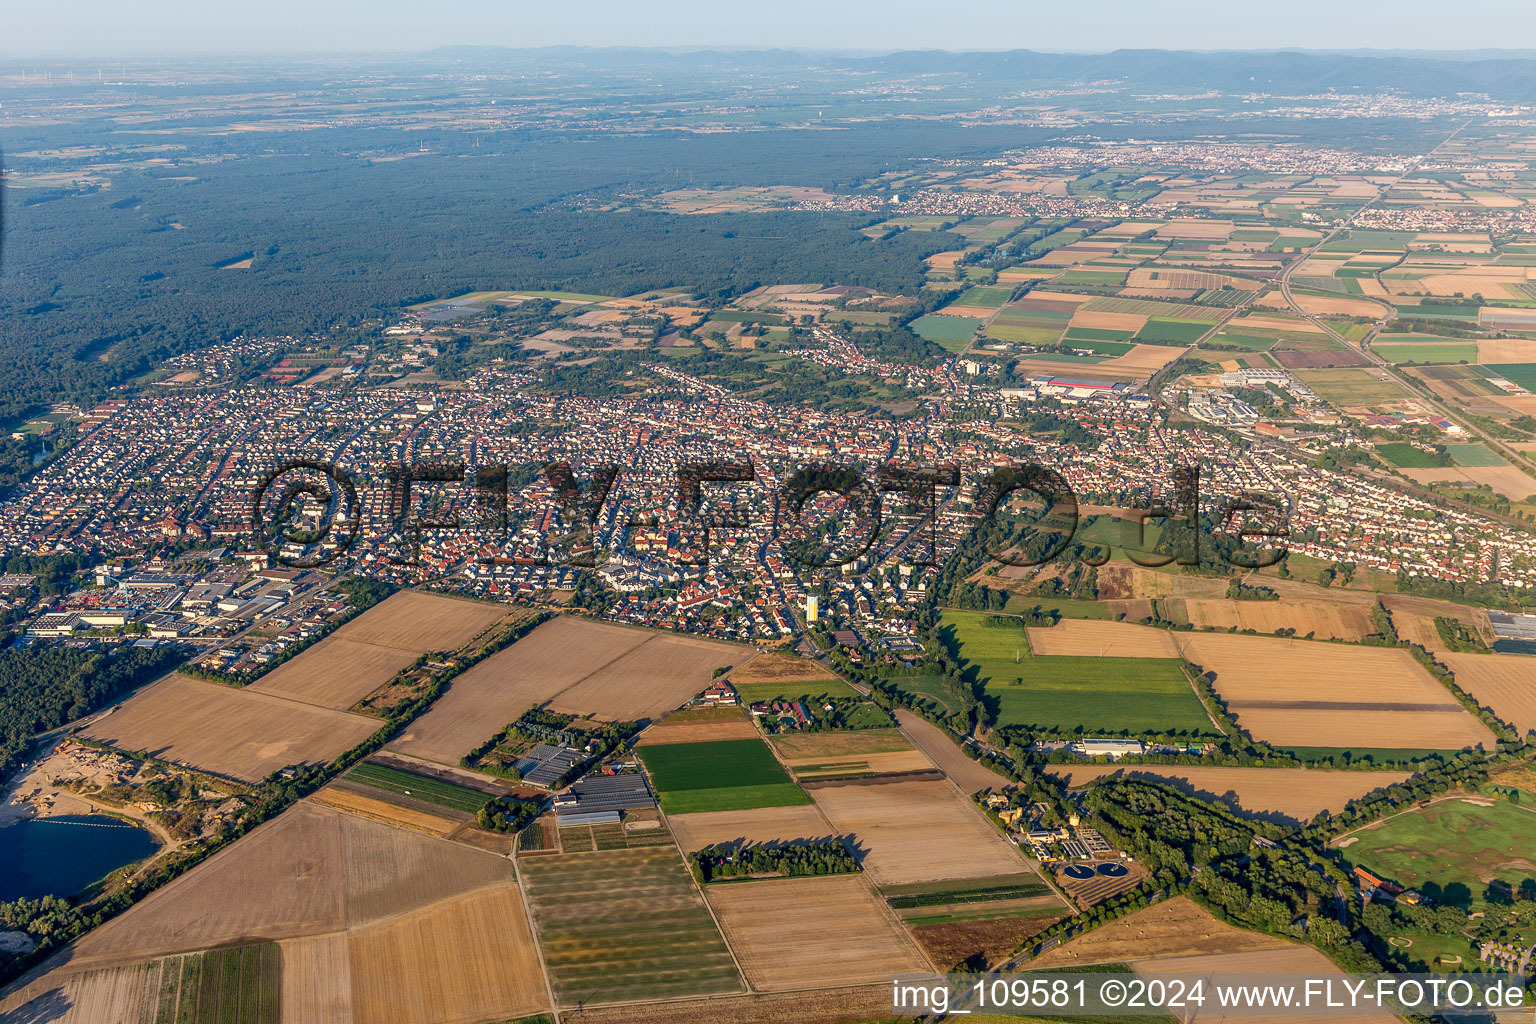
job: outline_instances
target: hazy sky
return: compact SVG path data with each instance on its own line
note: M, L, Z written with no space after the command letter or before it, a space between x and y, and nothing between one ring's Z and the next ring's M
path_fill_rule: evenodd
M1246 0L1023 0L961 4L920 0L588 0L581 2L462 0L140 0L9 0L1 8L0 52L15 54L349 51L404 51L453 44L532 46L559 44L891 49L907 48L1105 50L1126 47L1202 49L1303 47L1319 49L1386 48L1421 49L1536 48L1536 0L1489 0L1449 5L1439 0L1292 0L1281 5Z

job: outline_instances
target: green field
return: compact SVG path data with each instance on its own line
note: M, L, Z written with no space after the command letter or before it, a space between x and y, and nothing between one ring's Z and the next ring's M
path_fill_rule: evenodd
M920 675L914 676L891 677L883 680L903 691L935 701L949 712L954 710L951 706L953 699L944 689L942 677L937 675Z
M164 958L145 965L143 1011L136 1019L145 1024L275 1024L281 1019L281 953L275 942L218 949L206 952Z
M1212 725L1176 659L1142 658L1112 658L1032 655L1023 626L993 625L991 613L945 610L941 617L941 636L966 667L967 677L980 684L998 725L1044 726L1069 731L1079 727L1091 731L1212 733Z
M1536 811L1499 801L1487 808L1455 799L1396 816L1379 826L1351 834L1356 841L1341 851L1350 867L1361 867L1397 884L1423 892L1434 900L1482 909L1487 878L1497 878L1517 889L1525 880L1536 879L1536 868L1529 866L1536 846ZM1465 886L1465 895L1451 886Z
M953 300L952 305L991 308L998 308L1004 305L1012 295L1012 288L1004 288L979 286L970 288Z
M1464 467L1493 467L1505 465L1503 458L1483 444L1473 443L1469 444L1454 444L1445 446L1448 454L1456 465Z
M743 701L749 702L782 699L793 699L808 696L825 696L847 698L854 698L862 696L848 684L840 679L824 679L809 681L775 682L733 684Z
M1436 463L1430 454L1410 444L1398 442L1378 445L1376 449L1377 454L1394 466L1401 468L1432 468Z
M911 322L908 326L911 331L926 340L934 342L951 351L961 351L970 340L983 321L973 317L928 314Z
M1041 345L1049 345L1056 342L1061 332L1059 328L1047 328L1000 325L994 322L985 329L985 337L994 340L1020 344Z
M1356 253L1368 250L1404 250L1408 243L1414 238L1416 233L1411 231L1373 230L1351 229L1345 237L1335 239L1320 247L1323 252L1343 252Z
M1136 339L1144 342L1161 343L1173 342L1191 344L1204 335L1214 325L1210 322L1151 317L1135 335Z
M810 803L810 798L794 784L762 739L733 740L642 746L636 749L659 794L663 811L679 814L708 810L734 810Z
M473 814L489 801L490 796L481 791L371 762L363 762L345 776L352 781L384 792L407 796L413 799L455 811Z
M1393 380L1378 380L1375 371L1359 368L1335 368L1331 369L1299 369L1291 372L1325 400L1340 405L1367 405L1411 397L1409 392Z
M1519 386L1532 391L1536 391L1536 363L1523 363L1519 364L1486 364L1486 369L1490 371L1496 376L1506 379Z
M675 848L669 847L521 858L517 869L528 899L557 1002L563 1006L631 1000L677 998L742 991L740 979L729 950Z
M1420 342L1408 344L1386 344L1376 343L1371 346L1371 351L1380 357L1394 364L1422 364L1475 363L1477 359L1477 346L1471 343L1430 343Z
M1257 335L1235 330L1224 329L1205 344L1216 344L1233 347L1245 351L1258 352L1267 350L1275 345L1277 339L1273 334L1265 335Z

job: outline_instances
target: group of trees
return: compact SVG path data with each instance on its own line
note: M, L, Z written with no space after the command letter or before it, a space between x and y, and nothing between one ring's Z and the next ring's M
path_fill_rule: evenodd
M727 844L712 845L689 855L689 864L696 878L702 883L724 879L769 875L802 876L853 873L862 870L858 860L841 839L799 841L772 845L750 845L738 847Z
M543 810L544 800L536 798L525 799L513 796L504 796L489 800L477 813L477 825L483 830L507 833L521 832Z

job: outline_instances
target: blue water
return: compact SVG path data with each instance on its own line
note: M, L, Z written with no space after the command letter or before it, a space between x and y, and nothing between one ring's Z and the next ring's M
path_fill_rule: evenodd
M146 830L114 818L102 816L69 816L28 820L0 828L0 902L24 897L35 898L45 895L73 896L113 871L153 855L159 848L154 836Z

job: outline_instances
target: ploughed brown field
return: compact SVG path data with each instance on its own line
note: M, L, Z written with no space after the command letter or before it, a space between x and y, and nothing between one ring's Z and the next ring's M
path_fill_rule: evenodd
M1027 629L1031 648L1037 655L1054 656L1178 658L1179 651L1168 631L1131 623L1098 620L1062 619L1053 627L1031 627Z
M436 836L445 836L463 824L462 820L442 816L422 809L389 802L354 790L347 783L337 783L325 787L310 796L308 800L321 805L345 811L356 816Z
M760 655L744 666L734 669L729 676L731 683L742 684L814 681L832 678L831 671L817 662L797 656L774 652Z
M479 634L515 612L512 606L415 591L401 591L339 628L332 636L351 640L418 652L457 650Z
M1239 811L1254 814L1278 814L1297 822L1307 822L1322 810L1338 812L1351 800L1409 777L1407 772L1377 772L1199 766L1147 765L1122 766L1085 764L1052 766L1046 770L1067 780L1069 786L1080 787L1095 779L1111 775L1171 782L1178 788L1202 798L1219 800Z
M1185 897L1175 897L1159 902L1101 926L1046 952L1028 963L1030 968L1043 970L1079 965L1123 962L1161 957L1263 950L1270 951L1288 948L1293 945L1285 940L1239 929L1221 922Z
M1216 674L1215 688L1239 725L1257 738L1279 746L1455 749L1494 742L1493 734L1404 650L1278 638L1196 633L1176 635L1186 660Z
M531 707L548 704L555 710L594 715L605 720L655 719L706 688L715 667L745 663L756 652L748 648L602 623L575 616L562 616L543 624L522 639L459 676L428 713L410 724L387 749L440 764L456 765L466 752L486 741Z
M729 716L713 717L696 720L665 720L643 731L636 745L654 745L757 738L760 733L743 711Z
M84 732L85 737L129 751L146 750L158 758L192 766L217 775L254 782L289 764L323 764L357 744L380 728L379 720L324 708L249 689L240 689L175 674L142 691L117 710L91 724Z
M817 786L810 793L839 833L852 833L867 854L862 864L878 884L991 877L1020 872L1023 861L1016 848L1005 839L976 806L959 793L948 780L931 781L890 781L877 784Z
M706 897L752 988L764 991L785 991L888 981L893 973L927 971L930 965L866 881L858 876L821 876L706 885Z
M1436 657L1451 669L1459 686L1505 721L1511 723L1523 735L1536 728L1536 656L1522 655L1441 652Z

